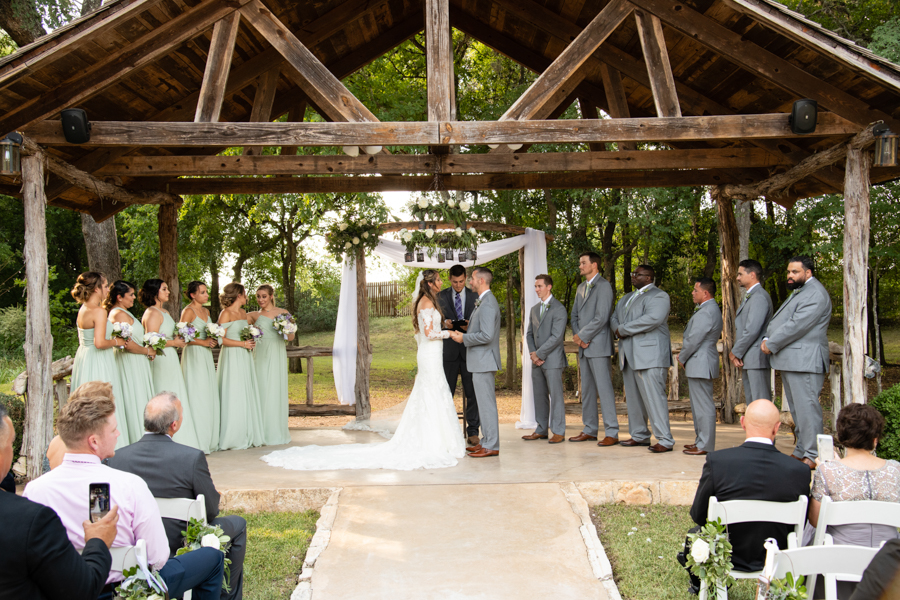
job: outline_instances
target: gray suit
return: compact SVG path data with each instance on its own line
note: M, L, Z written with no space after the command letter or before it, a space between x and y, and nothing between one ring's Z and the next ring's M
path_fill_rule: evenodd
M230 594L222 591L222 598L237 599L242 598L244 556L246 548L246 522L242 517L234 515L218 517L220 497L212 480L204 453L199 450L175 442L166 435L147 433L140 440L116 451L115 456L107 460L110 467L137 475L143 479L155 498L195 498L200 494L204 494L208 521L221 526L225 534L231 537L232 545L226 557L232 561L230 569ZM182 531L186 526L185 522L171 519L162 519L172 554L183 545Z
M633 439L638 442L649 441L650 431L647 426L648 417L659 444L670 448L675 444L670 431L666 391L668 368L672 366L671 343L667 322L670 308L669 295L650 283L642 292L635 291L625 295L618 303L610 321L611 330L617 331L626 336L619 341L618 362L623 375L629 421L629 431Z
M499 337L501 317L497 300L489 289L481 298L471 316L467 332L463 334L463 342L467 349L467 366L472 375L478 407L482 432L482 446L488 450L499 450L499 430L495 391L495 381L496 373L501 367L501 358L499 346Z
M537 423L536 433L546 436L548 429L559 436L565 433L565 417L564 394L562 379L563 370L567 364L564 348L567 315L564 307L558 300L551 296L548 301L548 305L542 319L540 315L542 303L538 304L531 308L526 337L526 341L529 352L536 352L538 358L545 362L540 366L533 366L531 375L533 384L535 415Z
M678 359L684 365L688 381L691 407L695 432L695 443L698 449L710 452L715 451L716 415L713 393L713 380L719 376L719 355L717 349L717 342L721 335L723 324L721 311L714 300L709 300L698 307L685 328L683 339L683 347Z
M797 457L815 459L817 455L816 435L823 433L823 422L822 409L818 399L829 367L829 356L827 332L832 310L831 300L824 286L816 278L810 278L803 287L796 290L781 306L769 322L765 336L767 347L771 350L770 363L773 368L781 372L785 392L796 427L798 442L793 454Z
M615 396L611 380L610 363L614 348L609 322L614 305L614 295L610 284L598 274L592 281L592 288L589 293L587 287L588 282L581 283L577 289L571 312L571 323L573 334L577 334L581 340L589 344L586 349L579 349L578 354L582 382L581 397L582 405L583 433L593 436L598 436L599 427L598 412L598 397L604 423L605 436L618 438L619 427L615 406Z
M736 339L730 352L743 361L743 385L747 405L757 399L772 399L771 384L771 372L769 358L760 348L765 331L773 312L773 304L769 294L760 283L754 287L741 303L736 313L735 322Z

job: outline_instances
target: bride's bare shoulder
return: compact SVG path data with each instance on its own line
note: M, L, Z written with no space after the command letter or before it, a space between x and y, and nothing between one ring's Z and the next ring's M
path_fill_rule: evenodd
M420 300L416 308L420 311L434 308L434 304L427 296L423 296Z

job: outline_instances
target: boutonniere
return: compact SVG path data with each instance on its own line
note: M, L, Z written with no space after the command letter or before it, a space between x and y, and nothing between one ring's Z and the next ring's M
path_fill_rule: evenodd
M695 306L695 307L693 312L695 313L699 311L701 307L699 305Z
M483 299L479 298L475 301L474 307L477 308L481 305Z

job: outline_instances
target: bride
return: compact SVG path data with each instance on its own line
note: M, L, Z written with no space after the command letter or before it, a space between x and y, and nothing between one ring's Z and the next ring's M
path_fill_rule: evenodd
M464 453L464 443L454 403L444 374L442 358L443 348L442 340L448 338L448 332L439 329L443 319L436 297L442 286L442 281L437 271L428 269L421 273L413 313L413 325L418 346L417 357L418 368L414 385L393 436L386 442L380 443L293 447L268 454L261 458L268 464L294 470L385 469L403 470L445 468L455 466Z

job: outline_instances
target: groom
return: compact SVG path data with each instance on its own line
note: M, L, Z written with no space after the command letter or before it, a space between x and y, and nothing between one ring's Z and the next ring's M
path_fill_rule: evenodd
M467 448L470 457L479 458L499 455L499 430L495 391L495 376L501 365L499 345L499 336L501 316L498 304L490 289L493 277L491 270L485 267L475 267L472 273L472 289L478 296L469 323L467 332L451 331L450 336L453 340L463 343L467 349L467 364L472 377L477 399L483 438L480 444Z

